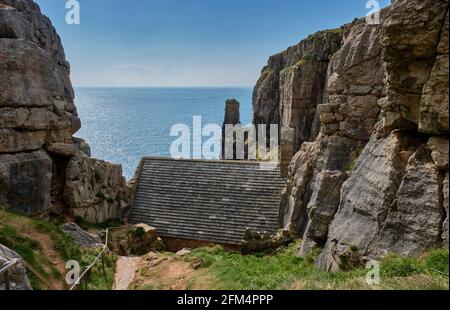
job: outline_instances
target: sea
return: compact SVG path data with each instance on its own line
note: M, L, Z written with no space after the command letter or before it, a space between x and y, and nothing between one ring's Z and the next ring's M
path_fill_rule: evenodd
M169 157L171 144L178 138L171 135L171 130L174 125L181 124L189 125L192 134L193 119L196 115L201 117L202 125L215 124L222 126L224 115L225 100L234 98L240 102L241 123L250 124L252 117L252 88L75 88L76 97L75 101L82 124L82 129L74 135L84 139L90 144L93 157L122 164L124 175L128 180L133 177L140 159L145 156L156 156Z

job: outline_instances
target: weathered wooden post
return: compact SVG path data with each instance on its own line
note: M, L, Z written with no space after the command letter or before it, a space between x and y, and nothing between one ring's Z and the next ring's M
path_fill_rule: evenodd
M7 291L11 290L9 276L9 270L6 270L5 274L4 272L5 284L5 290Z
M280 173L282 177L287 177L289 172L289 166L292 159L294 155L294 129L286 127L281 129L280 153Z

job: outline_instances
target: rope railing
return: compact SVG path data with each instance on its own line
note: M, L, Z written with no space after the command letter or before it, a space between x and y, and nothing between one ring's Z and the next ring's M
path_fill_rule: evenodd
M16 256L11 250L4 246L0 244L0 251L5 258L10 259L0 267L0 275L4 274L5 280L5 290L11 290L11 285L9 277L11 269L18 265L22 265L39 279L50 289L55 289L55 287L48 281L38 272L29 264L23 259Z
M103 267L102 270L106 281L106 274L104 258L105 253L108 249L109 235L110 231L115 230L122 230L131 228L134 225L126 225L126 226L106 228L105 233L105 242L100 251L91 264L86 267L82 273L75 282L69 289L71 291L75 289L79 285L83 279L87 289L87 281L86 277L91 269L92 269L101 258ZM5 286L6 290L11 290L9 279L9 272L12 268L18 264L22 264L37 277L47 286L51 289L55 289L55 287L47 281L34 268L21 258L12 258L0 267L0 275L5 274ZM0 251L5 254L6 249L0 245ZM5 256L7 257L11 255Z
M102 249L91 264L85 268L85 269L75 282L70 288L69 290L73 290L77 287L76 286L80 284L80 282L88 273L95 265L99 260L101 258L102 258L103 264L103 273L106 280L106 272L104 266L104 254L108 248L108 244L109 228L107 228L105 232L106 234L105 240L105 244L103 245ZM86 285L87 287L87 280L85 280Z

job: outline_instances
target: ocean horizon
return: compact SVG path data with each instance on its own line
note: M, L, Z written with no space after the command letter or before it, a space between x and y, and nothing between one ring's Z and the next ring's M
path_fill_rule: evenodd
M124 175L128 180L133 177L137 166L143 156L155 156L170 157L170 145L178 138L170 135L171 127L177 124L187 124L192 130L193 116L202 116L202 126L209 124L223 125L225 101L231 98L235 98L240 102L241 122L246 125L252 122L252 88L248 87L75 87L75 101L82 124L82 128L75 135L84 139L90 144L93 157L122 164Z

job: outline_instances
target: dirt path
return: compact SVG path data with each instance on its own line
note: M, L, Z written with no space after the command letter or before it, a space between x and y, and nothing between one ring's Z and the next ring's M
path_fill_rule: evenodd
M209 283L210 279L205 277L203 270L198 270L198 262L189 258L178 255L169 255L166 253L154 253L152 252L140 258L139 270L129 287L138 290L183 290L190 289L194 290L211 288L203 285Z
M114 285L114 290L128 290L130 283L134 280L136 272L139 270L139 262L142 260L138 257L119 257L116 264L116 269Z

